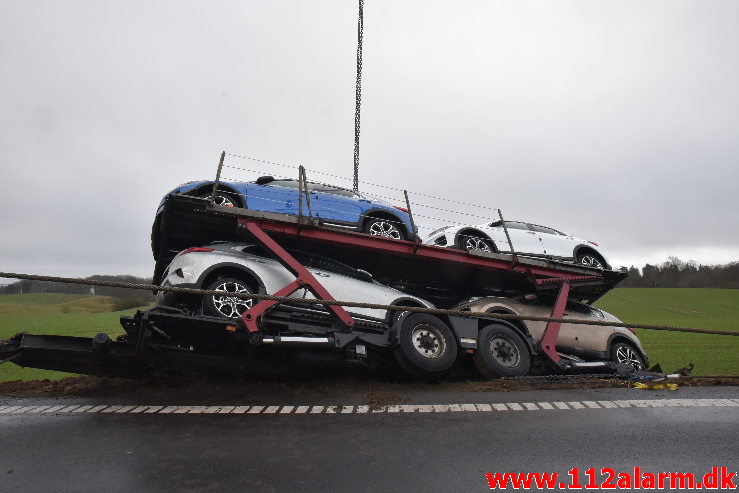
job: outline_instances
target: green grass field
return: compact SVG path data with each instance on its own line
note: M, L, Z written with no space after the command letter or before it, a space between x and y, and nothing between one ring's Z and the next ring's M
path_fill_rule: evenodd
M100 332L104 332L113 337L124 333L118 320L121 315L135 313L135 309L120 311L112 311L115 299L107 297L49 293L45 294L0 295L0 339L6 339L19 332L86 337L91 337ZM18 367L11 363L0 364L0 381L50 379L60 379L71 375L66 373Z
M606 294L595 305L615 315L625 322L661 325L715 329L739 332L739 290L720 289L656 288L618 288ZM651 364L659 363L664 371L672 371L692 362L696 365L694 373L700 375L739 375L739 337L733 336L710 335L637 329L637 333L648 354Z
M678 289L620 288L610 292L595 305L616 315L625 322L706 328L739 331L739 290L705 289ZM135 309L113 312L114 300L108 297L56 294L26 294L22 295L0 295L0 339L6 339L19 332L90 337L102 331L113 337L123 333L118 321L121 315L134 313ZM699 375L739 375L739 337L682 333L638 329L637 332L650 358L650 363L660 363L664 371L671 371L693 362L696 366L695 373ZM21 368L10 363L0 365L0 381L48 379L58 379L70 375L65 373Z

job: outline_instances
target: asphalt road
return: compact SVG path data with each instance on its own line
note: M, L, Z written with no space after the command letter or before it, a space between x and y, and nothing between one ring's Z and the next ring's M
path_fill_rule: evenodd
M156 402L153 396L97 399L0 397L0 491L137 491L457 491L487 491L486 472L559 472L563 478L572 467L579 467L581 484L588 480L582 471L589 467L631 472L636 465L646 472L692 472L702 475L715 466L727 466L735 472L739 461L739 387L683 388L673 392L626 389L556 390L505 392L463 392L429 391L407 392L384 403L369 403L356 395L311 394L281 398L279 392L271 392L268 397L253 395L226 402L200 402L192 395L178 403L171 394Z

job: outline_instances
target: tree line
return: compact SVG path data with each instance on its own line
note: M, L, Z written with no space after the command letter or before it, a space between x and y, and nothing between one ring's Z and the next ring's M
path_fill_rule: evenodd
M125 305L138 306L154 302L154 294L150 291L139 289L134 289L99 286L93 286L55 282L28 280L22 280L5 286L0 287L0 294L50 293L81 294L113 297L126 301ZM92 280L144 284L151 284L151 278L144 278L127 275L94 275L84 279Z
M739 288L739 261L721 265L705 265L699 264L694 261L684 261L671 255L665 262L659 265L647 264L639 270L632 265L628 270L629 277L619 284L619 287L660 287L683 288L722 288L735 289Z
M640 269L632 266L628 269L628 276L618 287L665 287L688 288L720 288L739 289L739 261L721 265L703 265L692 261L684 261L671 255L666 261L658 265L647 264ZM45 293L57 293L86 294L115 297L145 304L153 302L154 296L152 292L145 290L82 285L52 282L23 280L4 286L0 286L0 294ZM126 275L95 275L87 278L92 280L150 284L152 279Z

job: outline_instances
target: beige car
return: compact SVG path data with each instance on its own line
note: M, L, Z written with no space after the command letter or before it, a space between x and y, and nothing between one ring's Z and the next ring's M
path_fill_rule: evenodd
M538 346L546 327L546 322L530 321L495 321L480 319L480 330L477 343L478 349L473 358L478 370L486 377L493 378L504 376L522 376L528 374L534 358L541 353ZM578 361L610 361L631 365L637 370L645 370L648 363L647 355L633 329L609 326L561 323L556 351L563 357ZM458 305L453 309L476 312L502 313L550 318L555 297L547 295L527 295L514 298L494 297L478 298ZM566 304L565 318L620 322L618 318L606 312L585 304L571 301Z

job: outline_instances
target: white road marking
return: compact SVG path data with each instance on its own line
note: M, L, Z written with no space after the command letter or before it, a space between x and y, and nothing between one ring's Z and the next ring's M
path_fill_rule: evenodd
M24 406L22 407L21 407L12 412L12 414L22 414L27 412L37 406Z
M633 399L625 400L532 402L486 403L419 404L359 405L292 405L214 406L108 405L32 405L28 406L16 405L0 405L0 414L6 415L25 414L39 414L43 415L60 414L64 415L99 414L288 414L387 414L410 413L458 413L507 411L572 410L683 407L739 407L739 399Z

